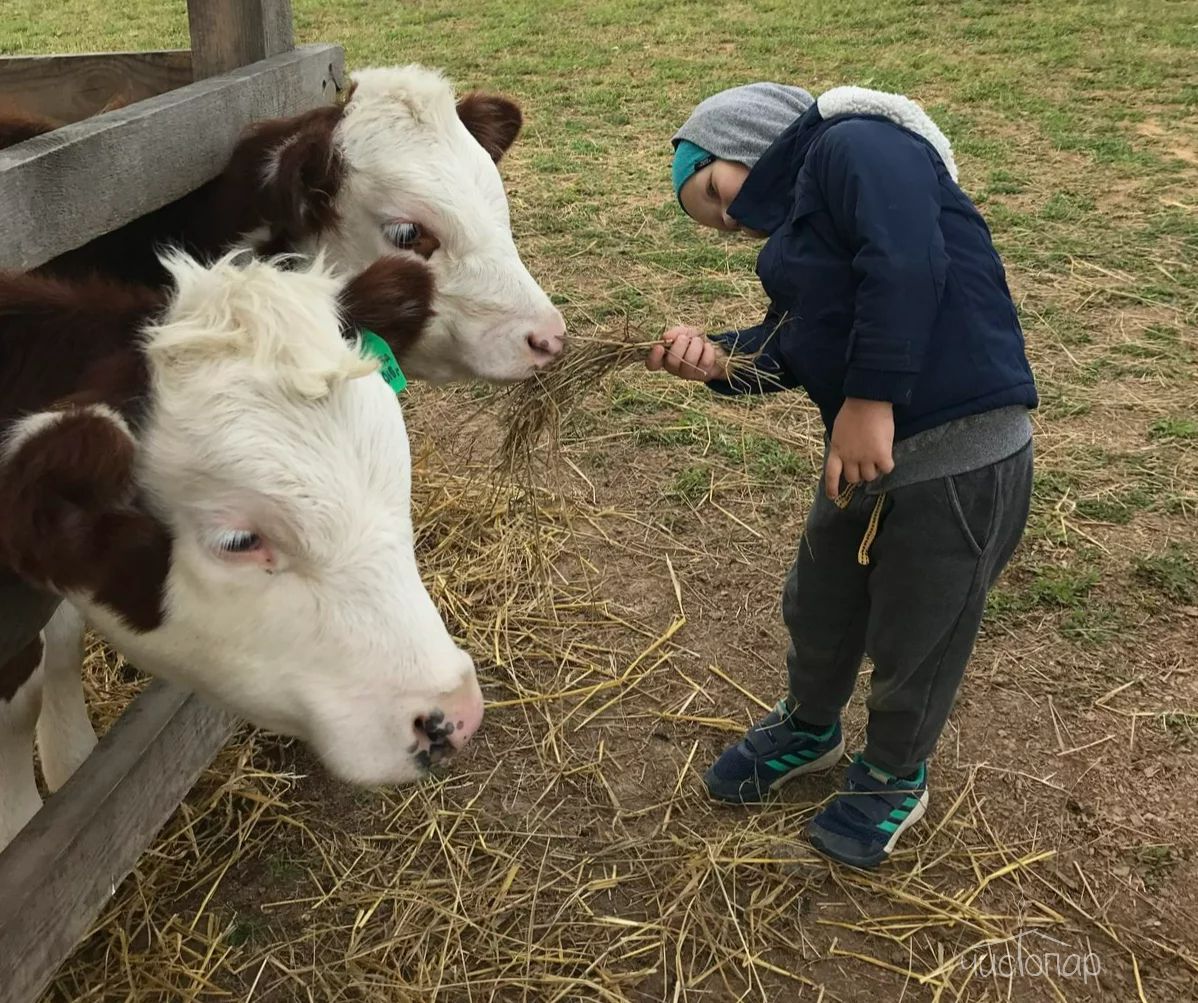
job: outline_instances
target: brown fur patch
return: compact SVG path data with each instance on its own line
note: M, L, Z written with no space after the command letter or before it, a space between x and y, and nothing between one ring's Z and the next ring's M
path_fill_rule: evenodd
M37 668L42 658L43 643L40 637L36 637L24 648L5 663L0 664L0 701L8 703L16 693L29 679Z
M19 110L0 110L0 149L4 149L55 130L61 125L57 122L41 116L29 115Z
M222 174L189 195L58 258L38 270L43 274L74 278L100 274L143 285L164 286L168 278L157 259L157 251L166 246L179 246L201 260L214 259L250 232L266 228L267 236L257 249L262 255L293 251L299 242L337 226L335 200L344 180L345 166L332 138L344 110L339 106L325 106L296 116L257 123L246 128ZM266 171L277 156L276 169Z
M344 180L345 165L332 139L344 111L339 105L319 108L295 117L256 124L247 130L219 180L216 204L224 219L241 217L241 233L265 225L271 232L263 253L278 253L292 250L299 241L316 236L334 227L338 221L334 202Z
M341 295L343 316L349 329L370 329L384 339L403 363L405 353L419 337L432 314L433 282L431 271L419 260L411 257L391 256L379 259L348 283Z
M26 581L61 592L87 591L121 615L135 629L150 630L162 620L162 593L170 563L171 539L163 526L131 505L136 444L114 421L88 410L72 407L58 420L19 445L5 463L0 484L0 559Z
M94 278L74 283L33 275L0 273L0 431L24 415L51 410L64 411L64 417L21 445L4 464L0 484L0 561L28 582L55 590L88 590L139 629L149 629L161 620L161 590L169 564L170 540L162 526L130 504L135 444L115 422L82 408L100 402L122 414L132 426L138 422L147 387L147 371L138 339L144 324L163 308L166 294Z
M473 92L458 100L457 107L458 115L466 127L495 162L499 162L518 136L523 124L523 117L519 106L506 97L478 92Z
M166 293L120 284L94 277L76 282L66 282L32 274L0 273L0 428L19 415L36 412L61 403L105 403L135 421L137 406L146 384L144 361L136 340L138 330L165 305Z

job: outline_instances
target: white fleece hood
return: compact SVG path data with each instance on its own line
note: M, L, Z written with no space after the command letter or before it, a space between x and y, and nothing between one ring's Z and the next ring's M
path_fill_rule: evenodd
M820 115L825 121L844 116L867 115L883 117L922 137L934 147L954 181L958 181L958 169L949 140L918 103L903 95L878 91L855 86L841 86L823 93L815 102Z

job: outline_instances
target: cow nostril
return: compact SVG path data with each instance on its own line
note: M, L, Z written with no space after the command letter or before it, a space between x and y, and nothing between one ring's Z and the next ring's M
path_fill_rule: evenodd
M443 712L435 711L427 716L422 715L415 718L413 724L418 736L424 736L433 747L447 746L453 733L461 728L461 724L446 720Z
M526 340L531 349L539 355L546 356L551 359L560 354L564 346L564 339L557 333L538 329L529 333Z

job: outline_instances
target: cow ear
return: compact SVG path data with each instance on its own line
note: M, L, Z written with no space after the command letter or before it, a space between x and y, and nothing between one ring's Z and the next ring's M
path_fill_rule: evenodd
M29 583L60 593L84 593L109 606L137 629L150 630L162 620L161 595L170 561L170 536L162 525L132 505L136 445L122 417L103 404L87 404L33 414L18 422L0 457L0 559Z
M336 199L344 179L344 161L334 141L334 131L343 111L340 107L323 108L294 120L294 128L280 136L276 145L265 153L266 162L261 174L264 199L261 208L274 236L290 242L322 233L337 223Z
M421 334L431 316L434 287L432 274L428 266L417 257L392 255L380 258L346 284L339 296L348 335L366 329L381 336L396 354L401 363Z
M495 162L499 162L514 142L522 128L523 116L519 106L506 97L478 92L473 92L460 99L457 104L458 115L465 126Z

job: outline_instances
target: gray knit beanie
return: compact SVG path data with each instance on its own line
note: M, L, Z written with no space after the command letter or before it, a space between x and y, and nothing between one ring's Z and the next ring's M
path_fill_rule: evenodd
M708 97L699 104L673 138L675 150L674 185L676 194L695 171L704 164L695 154L695 147L715 158L739 162L751 168L776 138L814 103L814 98L803 88L768 82L759 82L727 89Z

